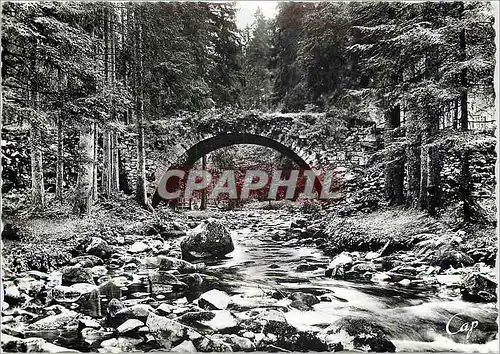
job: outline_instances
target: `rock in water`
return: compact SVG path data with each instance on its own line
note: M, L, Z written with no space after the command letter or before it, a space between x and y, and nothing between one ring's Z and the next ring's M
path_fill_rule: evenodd
M81 315L76 312L68 310L68 311L61 313L57 315L52 315L42 319L36 322L31 324L27 327L29 331L59 330L63 328L67 329L71 328L76 330L78 328L79 318Z
M463 279L461 287L461 293L464 300L474 302L497 302L496 290L497 292L497 285L495 281L486 276L479 273L473 273L466 275Z
M142 321L135 319L129 319L117 328L117 331L121 334L133 331L138 329L144 326L144 324Z
M111 246L104 240L102 238L96 237L91 237L90 242L86 240L84 242L85 246L85 250L87 254L96 256L102 258L108 258L111 254L113 250Z
M108 271L107 267L103 266L95 266L91 268L90 267L91 275L92 273L93 277L100 278L104 276L108 273Z
M163 294L173 292L178 292L183 290L187 288L186 284L178 280L174 275L169 273L166 271L157 270L152 273L150 277L151 283L151 290L153 294Z
M146 324L150 331L161 345L168 350L171 348L172 342L177 342L182 339L186 335L187 327L174 320L151 313L147 319Z
M318 298L314 295L302 292L296 292L292 294L291 294L290 298L292 302L290 306L298 309L304 311L311 310L313 305L314 305L320 302Z
M298 331L298 332L280 340L276 343L278 347L284 348L293 352L311 352L309 351L318 352L328 352L329 348L327 344L318 337L317 333L310 331Z
M237 323L236 318L232 315L230 311L224 310L213 310L214 317L207 321L201 321L201 323L211 329L215 332L220 332L224 333L229 331L237 327Z
M99 344L104 340L106 340L112 337L114 333L106 331L103 329L85 328L80 331L81 338L87 345L91 347L95 347Z
M201 337L194 340L194 343L198 351L203 352L231 352L232 350L230 344L224 342L220 335L213 335L210 337Z
M337 321L326 329L326 342L329 346L337 351L353 348L353 349L366 350L365 348L369 348L370 351L381 352L395 352L395 346L387 337L381 327L362 318L346 317Z
M231 345L233 351L238 352L242 352L240 351L247 352L253 351L255 350L255 346L250 339L238 336L234 334L230 334L232 335L225 335L225 341Z
M195 312L189 312L182 315L177 318L178 321L185 323L192 323L202 321L208 321L213 319L216 315L214 312L208 311L197 311ZM159 306L157 309L158 312L158 310L162 311ZM162 304L165 305L167 304Z
M198 300L198 305L203 308L207 308L211 310L225 310L231 301L231 298L225 293L216 289L211 290L206 292L201 295Z
M150 305L146 304L137 304L130 307L119 310L116 314L117 317L122 317L126 319L137 319L146 320L150 313L152 313L154 310Z
M70 287L81 294L81 295L77 302L79 306L79 312L95 317L101 316L101 305L99 289L97 286L91 284L83 283L78 283L80 284L75 284Z
M86 283L95 285L92 274L90 270L79 266L69 266L62 269L62 285L70 285L80 283Z
M113 298L109 303L107 309L107 314L111 317L115 317L117 313L126 308L124 304L119 300L115 298Z
M470 266L474 264L474 260L464 252L450 248L448 249L437 251L431 263L433 265L438 265L443 269L447 269L451 267L456 268Z
M197 351L192 341L187 340L185 341L184 341L170 350L172 351L170 352L190 353L195 352L197 352Z
M113 353L120 352L127 352L135 350L136 346L140 344L143 340L143 339L123 337L116 338L112 338L104 341L100 344L105 350L105 352L109 352Z
M263 324L262 332L266 334L271 333L280 337L287 337L297 332L293 326L289 325L284 315L281 311L271 309L265 312L259 314L256 318L257 321Z
M228 230L221 222L213 218L209 218L200 224L194 229L189 231L188 234L181 243L182 257L185 259L190 260L200 258L219 258L233 251L234 247L232 239Z
M344 272L352 265L353 259L348 253L341 253L334 258L330 263L325 272L325 276L330 277L334 277L341 278L344 276Z
M99 266L103 264L103 260L100 258L96 256L91 255L88 255L84 256L80 256L72 258L69 262L70 265L79 265L83 267L90 267Z
M178 270L181 274L188 273L192 273L197 269L194 265L184 260L171 257L160 256L158 262L159 260L159 270L165 270L163 271L173 270Z
M130 246L129 251L131 253L139 253L144 252L150 250L150 247L145 243L141 241L136 242Z
M179 277L178 275L178 279L187 285L189 289L195 289L199 287L203 284L203 279L201 275L197 273L193 273L193 274L182 275Z

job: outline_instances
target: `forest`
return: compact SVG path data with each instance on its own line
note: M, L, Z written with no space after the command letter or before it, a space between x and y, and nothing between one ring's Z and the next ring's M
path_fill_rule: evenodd
M148 123L182 111L197 112L225 107L237 109L271 111L323 111L350 121L369 119L371 109L385 120L389 161L387 168L387 195L397 203L403 203L405 188L408 201L416 206L420 195L420 146L429 144L443 127L466 132L476 113L471 110L471 98L491 106L493 101L494 37L493 19L487 4L454 2L439 4L332 4L282 3L275 19L268 20L258 11L253 25L241 30L235 26L235 4L182 4L178 3L143 5L127 3L115 4L8 3L4 5L3 62L3 128L30 126L30 172L4 158L4 180L4 189L30 190L32 208L43 208L47 198L73 203L75 214L87 214L99 196L108 197L120 189L119 145L125 132L135 133L137 150L136 200L143 205L147 204L144 145ZM397 173L404 157L408 160L407 187L403 188L403 175ZM405 136L405 143L415 147L402 154L397 136ZM467 156L463 156L464 174L463 183L467 183ZM464 199L469 188L464 185Z
M442 350L491 352L498 341L495 309L497 281L494 266L497 257L495 184L496 128L494 75L496 62L494 6L488 2L278 2L274 17L257 10L252 23L240 29L237 24L238 2L2 2L2 275L4 291L2 303L2 349L10 351L57 351L67 348L83 351L175 349L179 351ZM178 146L187 150L201 135L254 130L260 125L291 136L300 148L317 157L315 164L336 168L345 198L337 203L269 201L265 197L232 203L226 210L206 200L206 193L177 210L151 202L166 160ZM237 169L244 165L290 166L290 159L266 146L232 145L200 157L199 164L220 169ZM440 322L455 310L475 311L471 318L485 322L472 339L444 334ZM412 309L422 304L434 306L435 315L412 321ZM44 332L64 328L79 329L55 339ZM366 319L356 299L365 299L374 306ZM433 330L429 338L420 332L418 320ZM406 310L397 321L390 311L400 307ZM221 240L203 246L200 235ZM351 335L351 343L338 338L341 329ZM339 315L323 307L338 303ZM327 322L316 323L315 311ZM253 254L250 261L241 254Z

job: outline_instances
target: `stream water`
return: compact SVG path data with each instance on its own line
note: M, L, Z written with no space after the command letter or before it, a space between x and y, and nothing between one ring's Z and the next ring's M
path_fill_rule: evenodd
M296 246L293 241L282 241L272 235L284 233L294 218L292 214L281 211L233 212L227 218L236 249L224 259L208 265L209 270L224 280L235 304L242 309L261 307L287 307L285 315L289 323L300 329L315 329L324 328L343 316L358 316L366 318L383 327L399 351L435 351L498 352L498 340L494 339L498 312L494 304L478 304L466 302L457 297L445 298L437 295L436 289L430 288L413 289L387 283L383 284L347 282L324 277L325 267L331 260L315 247ZM276 290L299 291L311 293L330 300L317 303L312 311L302 311L289 307L290 299L276 300L269 295ZM478 325L468 339L466 330L453 335L446 332L446 325L455 314L478 321ZM456 317L450 323L450 332L456 332L465 321L459 322Z
M494 304L480 304L465 302L458 296L445 296L435 287L414 288L401 286L395 283L353 282L343 281L325 277L325 269L331 260L320 250L312 246L308 247L297 244L297 240L282 237L299 214L282 211L254 210L218 213L214 216L224 220L231 232L235 250L223 258L200 266L204 274L216 280L212 282L205 278L202 287L194 293L171 293L172 298L163 296L163 300L156 299L170 304L172 300L186 296L189 301L196 299L201 293L214 288L224 291L231 296L232 304L230 309L234 313L260 308L274 308L282 310L287 321L298 329L319 332L341 318L348 316L360 317L383 328L398 351L444 351L492 353L498 352L497 321L498 312ZM55 331L33 331L26 336L41 337L69 348L88 351L87 347L82 345L77 332L61 334L59 329ZM137 296L146 298L151 290L149 282L129 281L120 290L120 298L136 304ZM291 301L285 294L300 292L316 295L321 301L308 310L300 310L291 306ZM124 268L109 268L107 276L116 277L115 282L125 281L127 277L137 279L148 275L148 269L141 267L129 271ZM85 308L87 314L100 306L104 309L109 291L117 291L114 286L106 290L101 287L101 301L98 297L90 298ZM449 328L457 334L447 333L446 326L450 319L454 321ZM211 215L202 213L193 219L203 219ZM477 321L477 325L471 330L472 321ZM78 311L83 312L84 308L80 307ZM461 325L464 330L459 332Z

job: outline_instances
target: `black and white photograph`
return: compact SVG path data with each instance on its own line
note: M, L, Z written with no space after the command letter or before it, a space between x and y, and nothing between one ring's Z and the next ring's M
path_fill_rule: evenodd
M82 1L17 1L1 1L1 352L88 353L157 352L410 352L499 353L497 198L499 3L494 1Z

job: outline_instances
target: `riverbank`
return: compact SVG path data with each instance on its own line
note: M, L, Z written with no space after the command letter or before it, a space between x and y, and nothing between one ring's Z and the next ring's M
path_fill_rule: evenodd
M60 351L64 349L107 352L166 348L175 351L274 351L329 350L426 351L447 348L457 351L495 352L498 344L496 319L498 313L490 290L496 281L491 264L477 262L462 247L467 236L460 230L454 230L442 220L437 221L416 213L393 209L342 218L328 213L309 214L287 208L272 210L253 209L230 212L213 211L175 213L167 209L152 214L137 208L132 200L120 199L99 206L92 218L74 219L62 214L32 218L19 223L18 240L4 240L5 267L3 277L6 294L3 305L2 344L4 350ZM228 228L235 249L224 258L189 262L182 259L181 238L209 217L214 217ZM456 332L464 322L479 321L473 331L449 334L444 327L458 313L464 314L450 323L450 332Z

